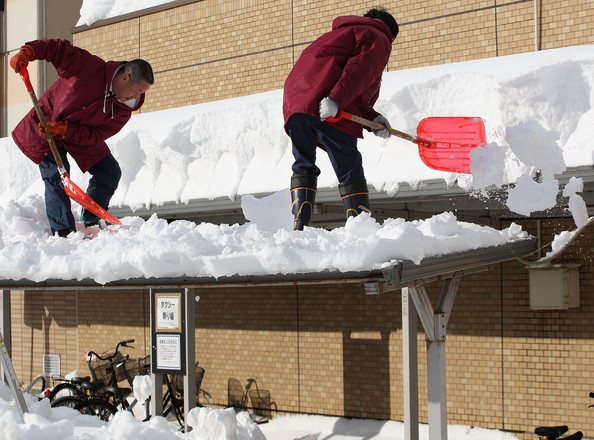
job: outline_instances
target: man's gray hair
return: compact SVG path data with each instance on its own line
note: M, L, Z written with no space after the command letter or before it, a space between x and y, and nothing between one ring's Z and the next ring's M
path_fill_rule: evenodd
M130 74L130 81L135 84L141 83L143 80L152 85L154 84L154 76L152 68L150 64L146 61L142 59L136 59L124 63L121 67L121 72Z

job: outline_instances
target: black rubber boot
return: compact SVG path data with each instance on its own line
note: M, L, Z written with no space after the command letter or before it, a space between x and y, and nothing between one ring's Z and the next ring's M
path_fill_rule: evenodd
M291 177L291 189L292 211L294 218L294 230L303 230L304 227L310 225L317 188L317 177L313 175L296 174Z
M339 184L339 189L346 215L346 217L356 216L365 211L371 213L368 190L368 187L365 179L346 182Z
M83 222L86 227L93 226L99 224L100 219L98 216L84 208L83 208L81 213L80 220Z

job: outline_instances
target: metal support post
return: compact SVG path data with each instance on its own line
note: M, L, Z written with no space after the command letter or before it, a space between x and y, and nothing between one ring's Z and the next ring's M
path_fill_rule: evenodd
M426 290L423 284L408 287L410 298L414 304L424 328L427 344L428 411L429 440L447 440L447 408L446 385L446 351L447 325L453 306L461 275L459 274L450 279L445 280L439 300L438 306L434 311Z
M197 394L196 383L196 366L195 343L195 289L186 289L185 300L185 326L186 344L185 342L186 354L186 374L184 378L184 427L186 432L191 430L187 423L188 415L191 409L196 408L196 398Z
M151 402L150 400L151 414L153 416L162 416L164 408L163 407L163 374L158 374L152 373L151 375L153 382L153 387L151 391Z
M417 313L414 304L410 299L409 294L409 289L406 287L402 289L402 317L403 339L403 383L404 405L404 440L419 440L418 383L418 360L417 327Z

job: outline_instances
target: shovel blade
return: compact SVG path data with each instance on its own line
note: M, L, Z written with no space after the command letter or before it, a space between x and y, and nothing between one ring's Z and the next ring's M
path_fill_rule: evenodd
M98 204L73 182L70 180L68 175L65 172L62 176L62 181L65 192L69 197L80 205L111 224L120 225L121 221L110 214Z
M419 142L419 153L422 160L428 167L439 170L458 173L470 173L470 152L477 147L486 145L486 137L484 123L480 117L430 117L422 120L417 127L417 135L419 139L430 141L430 146Z

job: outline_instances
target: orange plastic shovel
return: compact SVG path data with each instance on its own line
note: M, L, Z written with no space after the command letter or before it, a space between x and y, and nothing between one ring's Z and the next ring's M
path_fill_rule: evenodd
M46 133L46 137L55 160L59 171L65 192L70 198L94 214L112 224L120 225L121 221L114 217L99 205L81 189L75 183L70 180L68 173L64 167L63 162L53 139L50 134ZM25 83L28 92L30 96L42 127L46 127L47 125L29 77L28 71L22 62L20 68L20 75Z
M486 145L486 136L483 120L479 117L427 117L418 124L416 137L394 129L389 129L390 133L396 136L412 142L418 144L419 154L423 162L432 169L458 173L470 173L470 152L477 147ZM324 120L333 123L343 119L350 120L373 129L386 129L383 125L343 111L339 111L335 118L328 118Z

